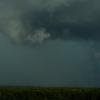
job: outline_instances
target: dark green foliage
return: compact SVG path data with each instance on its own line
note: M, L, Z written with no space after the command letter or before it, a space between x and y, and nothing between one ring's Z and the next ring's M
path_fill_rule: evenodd
M98 88L68 88L64 87L66 88L62 87L64 88L56 87L1 87L0 90L0 100L100 100L100 89Z

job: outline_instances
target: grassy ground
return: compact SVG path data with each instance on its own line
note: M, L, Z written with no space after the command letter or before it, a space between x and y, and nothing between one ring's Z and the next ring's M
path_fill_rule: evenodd
M63 88L59 87L0 87L0 100L100 100L100 88L73 88L61 87Z

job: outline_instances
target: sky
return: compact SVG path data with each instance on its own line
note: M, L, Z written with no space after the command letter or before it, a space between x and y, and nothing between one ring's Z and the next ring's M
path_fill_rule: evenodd
M99 40L100 32L100 1L98 0L37 0L0 0L0 85L15 85L38 86L64 86L91 87L89 86L96 87L100 87L100 60L100 38Z

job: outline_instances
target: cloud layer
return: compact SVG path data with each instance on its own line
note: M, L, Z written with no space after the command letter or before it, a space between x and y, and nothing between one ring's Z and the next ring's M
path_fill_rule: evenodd
M31 43L38 42L40 43L47 39L56 39L58 38L66 40L70 39L74 39L79 40L77 39L89 40L87 39L99 40L100 24L100 1L98 0L53 0L28 0L8 0L10 1L4 0L0 0L0 28L1 32L8 35L8 36L13 42L20 43L33 42Z
M0 56L1 76L2 83L5 82L5 84L25 84L52 85L66 85L70 86L74 85L78 86L82 85L87 86L93 85L95 86L99 86L100 80L99 75L100 71L99 65L100 57L100 46L99 48L100 42L99 36L100 28L100 0L0 0L0 32L3 34L0 34ZM11 44L8 40L11 40L12 43L23 44L29 44L26 46L21 45L17 47L17 46ZM40 44L45 42L45 45L40 46L36 48L32 47L34 43L34 45L38 43ZM68 42L63 42L62 40L66 40ZM14 81L5 81L9 79ZM72 41L76 39L78 41ZM91 41L84 41L89 40Z

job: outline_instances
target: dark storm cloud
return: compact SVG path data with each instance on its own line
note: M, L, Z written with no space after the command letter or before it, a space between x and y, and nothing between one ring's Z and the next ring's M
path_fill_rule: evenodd
M99 20L100 14L100 6L99 8L100 1L98 0L54 0L48 1L50 0L37 0L39 1L33 0L9 0L9 2L6 0L0 0L0 8L1 6L0 13L0 28L2 32L7 34L12 40L18 43L27 41L28 42L38 42L40 43L46 39L55 39L59 38L67 40L68 39L91 39L95 39L95 40L99 39L100 25L100 18Z
M64 85L71 86L91 86L89 85L99 86L100 80L99 75L100 77L99 59L100 49L99 47L100 43L97 41L94 42L93 40L99 40L99 34L100 20L99 22L100 14L99 15L100 7L100 0L0 0L0 32L1 30L0 37L0 62L1 84L23 84L30 85L28 84L35 85L60 85L66 86ZM10 40L16 43L31 43L26 46L21 45L21 46L12 45L9 41ZM43 40L48 40L40 46L34 47L30 46L31 44L36 43L41 43L45 41ZM76 40L85 40L89 39L89 41L73 41ZM70 40L66 42L61 40ZM94 45L98 43L98 45Z

